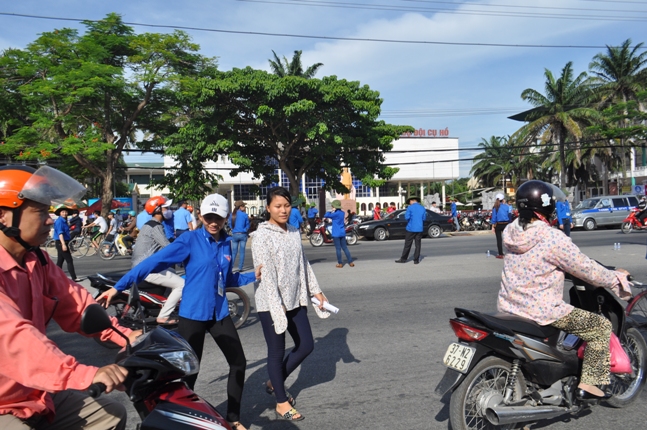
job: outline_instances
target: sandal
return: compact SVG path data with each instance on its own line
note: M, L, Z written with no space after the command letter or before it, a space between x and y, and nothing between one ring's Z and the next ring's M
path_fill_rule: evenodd
M286 390L286 395L288 398L288 403L293 407L297 406L296 405L296 401L292 395ZM265 385L266 388L266 392L271 395L275 396L275 392L274 389L267 385L267 382Z
M160 325L176 325L179 323L179 319L175 318L168 317L163 321L156 320L157 324Z
M283 414L282 414L276 410L275 409L275 413L278 419L286 420L291 421L300 421L306 418L295 409L291 408L290 410Z
M342 268L343 266L343 264L337 264L336 267L338 268Z
M355 264L351 262L349 263L349 267L355 267Z

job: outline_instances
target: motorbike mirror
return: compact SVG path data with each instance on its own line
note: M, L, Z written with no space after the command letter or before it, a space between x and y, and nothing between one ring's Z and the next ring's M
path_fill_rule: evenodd
M98 333L112 327L112 323L105 309L100 304L92 304L87 307L83 313L81 321L81 330L87 334L93 334Z
M136 309L139 307L140 299L140 297L137 284L133 283L131 287L130 292L129 304L131 308Z

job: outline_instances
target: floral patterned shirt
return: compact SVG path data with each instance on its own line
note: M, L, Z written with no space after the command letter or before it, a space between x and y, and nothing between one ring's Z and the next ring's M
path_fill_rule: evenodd
M261 274L261 280L255 283L255 301L258 312L270 311L277 335L287 330L287 319L285 312L303 306L307 306L310 301L310 296L321 292L318 282L304 253L299 230L289 225L287 231L276 225L265 221L259 225L257 229L252 235L252 253L255 266L262 265ZM322 311L315 306L315 311L319 317L326 318L331 314L327 311Z
M529 224L525 230L520 226L517 219L506 227L503 233L503 242L509 252L505 255L501 286L498 296L498 310L528 318L541 325L548 325L570 313L574 307L563 301L564 272L566 272L599 287L616 287L619 283L619 272L608 270L582 253L569 237L539 220Z

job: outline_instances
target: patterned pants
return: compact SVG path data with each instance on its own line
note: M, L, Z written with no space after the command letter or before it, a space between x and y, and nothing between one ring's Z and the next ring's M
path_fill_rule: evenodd
M606 385L610 383L610 352L609 348L612 325L610 321L603 317L590 312L575 308L573 311L564 317L552 323L551 325L568 333L575 335L587 342L582 367L581 383L592 385Z

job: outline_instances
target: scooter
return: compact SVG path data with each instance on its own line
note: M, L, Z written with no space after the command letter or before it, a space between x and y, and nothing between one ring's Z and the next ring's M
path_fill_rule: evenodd
M647 225L642 222L638 217L638 213L639 213L643 210L638 208L633 208L621 225L621 229L623 233L627 234L631 233L635 229L643 229L647 228Z
M115 362L128 370L128 375L124 384L128 395L143 422L137 428L143 430L174 430L197 429L231 430L230 426L214 407L195 393L180 379L198 373L199 363L197 356L190 346L179 334L161 327L157 327L147 332L121 350L115 358ZM110 328L123 337L129 339L113 326L106 312L100 304L92 304L85 309L81 322L81 330L88 334L94 334ZM103 383L90 385L88 392L92 397L97 397L107 388ZM136 300L137 292L134 286L132 297Z
M568 335L551 326L541 326L528 319L505 313L490 314L456 307L455 316L449 322L459 340L446 350L443 361L447 369L435 392L441 397L452 390L449 407L451 427L455 430L492 428L515 428L518 423L542 420L568 414L574 414L599 402L599 400L579 400L576 394L585 344L576 336ZM638 400L646 382L647 346L641 333L625 314L625 304L609 289L595 287L581 280L571 277L570 302L573 306L602 315L611 321L613 328L611 352L611 384L607 390L614 395L605 401L614 407L624 407Z
M105 240L101 243L99 247L98 254L102 259L107 260L111 260L118 254L123 256L130 255L131 251L123 241L123 238L127 236L126 233L117 233L112 241Z
M138 286L141 309L145 319L134 318L133 309L129 304L130 290L125 290L114 296L108 309L108 313L118 319L120 324L132 329L141 329L143 324L149 327L157 326L156 318L166 301L166 293L170 290L165 287L143 281ZM236 328L241 327L248 319L251 308L250 299L246 292L240 288L228 287L226 293L230 315ZM95 299L115 285L119 281L98 273L88 276L92 287L96 289ZM171 316L177 316L177 308Z
M317 247L321 246L325 243L328 244L333 243L332 234L332 225L324 220L318 223L315 229L309 237L309 240L312 246ZM354 223L346 226L345 227L347 245L354 245L357 243L358 237L355 227L358 224Z

